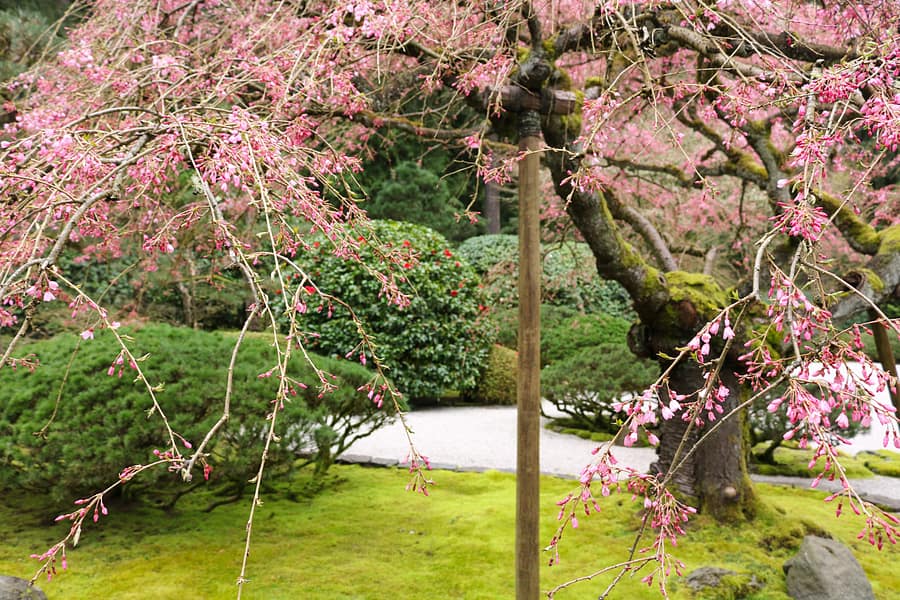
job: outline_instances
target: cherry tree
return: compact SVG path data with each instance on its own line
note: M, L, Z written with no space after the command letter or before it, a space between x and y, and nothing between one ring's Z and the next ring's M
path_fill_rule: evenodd
M845 486L831 499L862 514L872 543L895 538L894 522L851 490L837 451L849 421L880 420L887 428L885 443L900 447L895 408L872 401L872 394L897 382L862 352L861 335L900 331L880 307L895 299L900 281L900 201L893 185L900 131L900 5L883 1L818 3L799 0L458 2L383 1L99 0L83 7L87 14L62 51L11 82L0 164L0 324L13 338L0 355L0 369L34 365L15 351L37 310L65 301L83 331L117 330L106 308L68 277L61 253L74 247L82 260L104 261L139 247L150 270L160 256L203 255L214 270L237 267L254 299L247 319L262 318L272 332L279 391L271 406L269 443L277 437L279 404L294 384L284 371L291 352L304 352L303 315L309 306L341 303L340 290L321 289L296 259L310 248L311 232L323 235L339 258L359 261L361 244L375 245L354 181L373 138L387 127L459 149L485 183L508 182L514 163L539 155L556 199L594 254L599 274L626 288L639 319L629 339L634 353L658 359L662 376L643 395L620 403L629 444L644 430L659 444L658 472L643 475L617 466L613 450L602 448L582 474L580 489L560 502L561 528L550 544L554 549L581 512L593 512L613 488L626 487L644 499L647 529L656 531L649 556L662 590L672 562L666 547L695 509L726 520L752 518L755 502L745 463L741 410L779 385L788 390L771 400L770 411L787 410L791 436L813 449L816 477L839 479ZM402 306L410 300L401 273L416 257L406 249L382 247L368 271L381 282L385 301ZM204 463L204 446L229 415L226 396L221 421L189 451L172 429L157 463L190 478ZM70 513L72 533L41 557L48 570L79 537L84 519L102 505L103 490ZM123 339L120 354L110 358L111 369L130 369L145 387L155 415L166 422L164 404ZM412 448L412 488L427 491L426 459ZM378 362L377 341L360 330L360 345L347 351ZM399 394L379 373L367 390L379 402ZM173 202L173 190L187 177L197 195ZM278 337L278 306L288 306L290 335ZM516 150L521 124L542 143ZM123 484L151 465L126 468L112 486ZM270 274L285 303L269 298ZM862 312L869 323L839 327ZM847 361L862 363L862 371L847 371Z

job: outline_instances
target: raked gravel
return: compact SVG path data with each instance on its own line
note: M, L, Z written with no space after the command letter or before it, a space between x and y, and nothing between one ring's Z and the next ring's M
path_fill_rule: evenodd
M467 407L440 407L416 409L407 414L407 421L413 432L412 437L418 451L429 458L432 468L467 471L493 470L515 472L516 462L516 406ZM599 443L566 434L561 434L542 428L540 444L541 472L548 475L577 479L583 469L593 459L592 452ZM406 434L398 421L353 444L341 458L344 462L392 465L408 462L409 447ZM855 487L864 497L893 510L900 510L900 480L884 476L853 481ZM614 453L619 463L646 472L655 458L655 449L616 447ZM811 478L753 476L755 480L809 488ZM873 432L856 441L855 450L872 450L880 447L880 435ZM551 416L555 415L553 406L545 401L543 410ZM829 489L829 482L822 482L819 487L824 490Z

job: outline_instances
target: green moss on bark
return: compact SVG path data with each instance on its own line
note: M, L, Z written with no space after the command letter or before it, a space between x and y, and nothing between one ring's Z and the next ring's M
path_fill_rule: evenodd
M835 223L844 237L853 248L862 253L871 255L880 252L880 247L883 243L881 236L897 226L884 231L880 234L866 221L857 216L841 199L820 190L815 190L815 196L819 205L824 208L829 215L835 215Z
M878 250L878 255L885 255L893 253L900 252L900 224L895 224L880 232L878 235L880 242Z
M883 281L873 270L866 268L857 268L855 271L865 277L865 279L869 284L874 292L879 294L883 292L885 288L885 285Z
M704 274L679 271L674 271L665 274L669 285L669 291L672 301L679 302L686 300L690 301L701 317L709 319L715 316L728 302L728 295L715 280L712 276Z

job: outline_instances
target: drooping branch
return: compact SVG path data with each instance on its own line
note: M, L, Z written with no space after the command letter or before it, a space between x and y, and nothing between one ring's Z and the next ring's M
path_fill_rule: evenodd
M621 201L612 190L606 190L604 194L607 205L613 217L628 223L644 240L664 271L673 271L678 270L678 265L666 243L655 226L651 223L649 219L633 207Z
M788 203L791 198L791 187L785 183L793 171L784 165L787 156L772 143L770 123L760 121L748 121L738 128L758 158L753 157L751 153L732 146L722 150L729 156L729 173L754 184L767 194L773 203ZM849 245L855 250L864 254L872 255L878 252L881 240L875 228L859 217L848 203L817 187L810 191L816 205L825 210ZM714 133L708 124L690 117L683 111L678 115L679 121L710 138L715 139ZM721 108L716 105L716 113L724 123L728 120ZM681 176L680 181L687 179Z

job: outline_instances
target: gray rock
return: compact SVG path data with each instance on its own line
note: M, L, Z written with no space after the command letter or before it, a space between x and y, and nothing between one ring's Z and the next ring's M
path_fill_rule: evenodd
M710 587L717 598L744 598L762 589L766 585L757 579L756 574L744 573L739 573L725 568L708 566L696 569L686 576L685 583L693 592L700 592ZM727 576L728 580L724 581Z
M786 562L783 568L786 574L788 594L795 600L874 600L873 590L863 570L848 547L834 540L813 536L805 536L797 554Z
M46 596L40 589L30 586L28 581L20 578L8 576L0 576L0 600L47 600Z
M736 572L728 569L717 567L702 567L693 571L685 577L685 581L686 585L695 591L710 587L718 587L724 577L737 574Z

